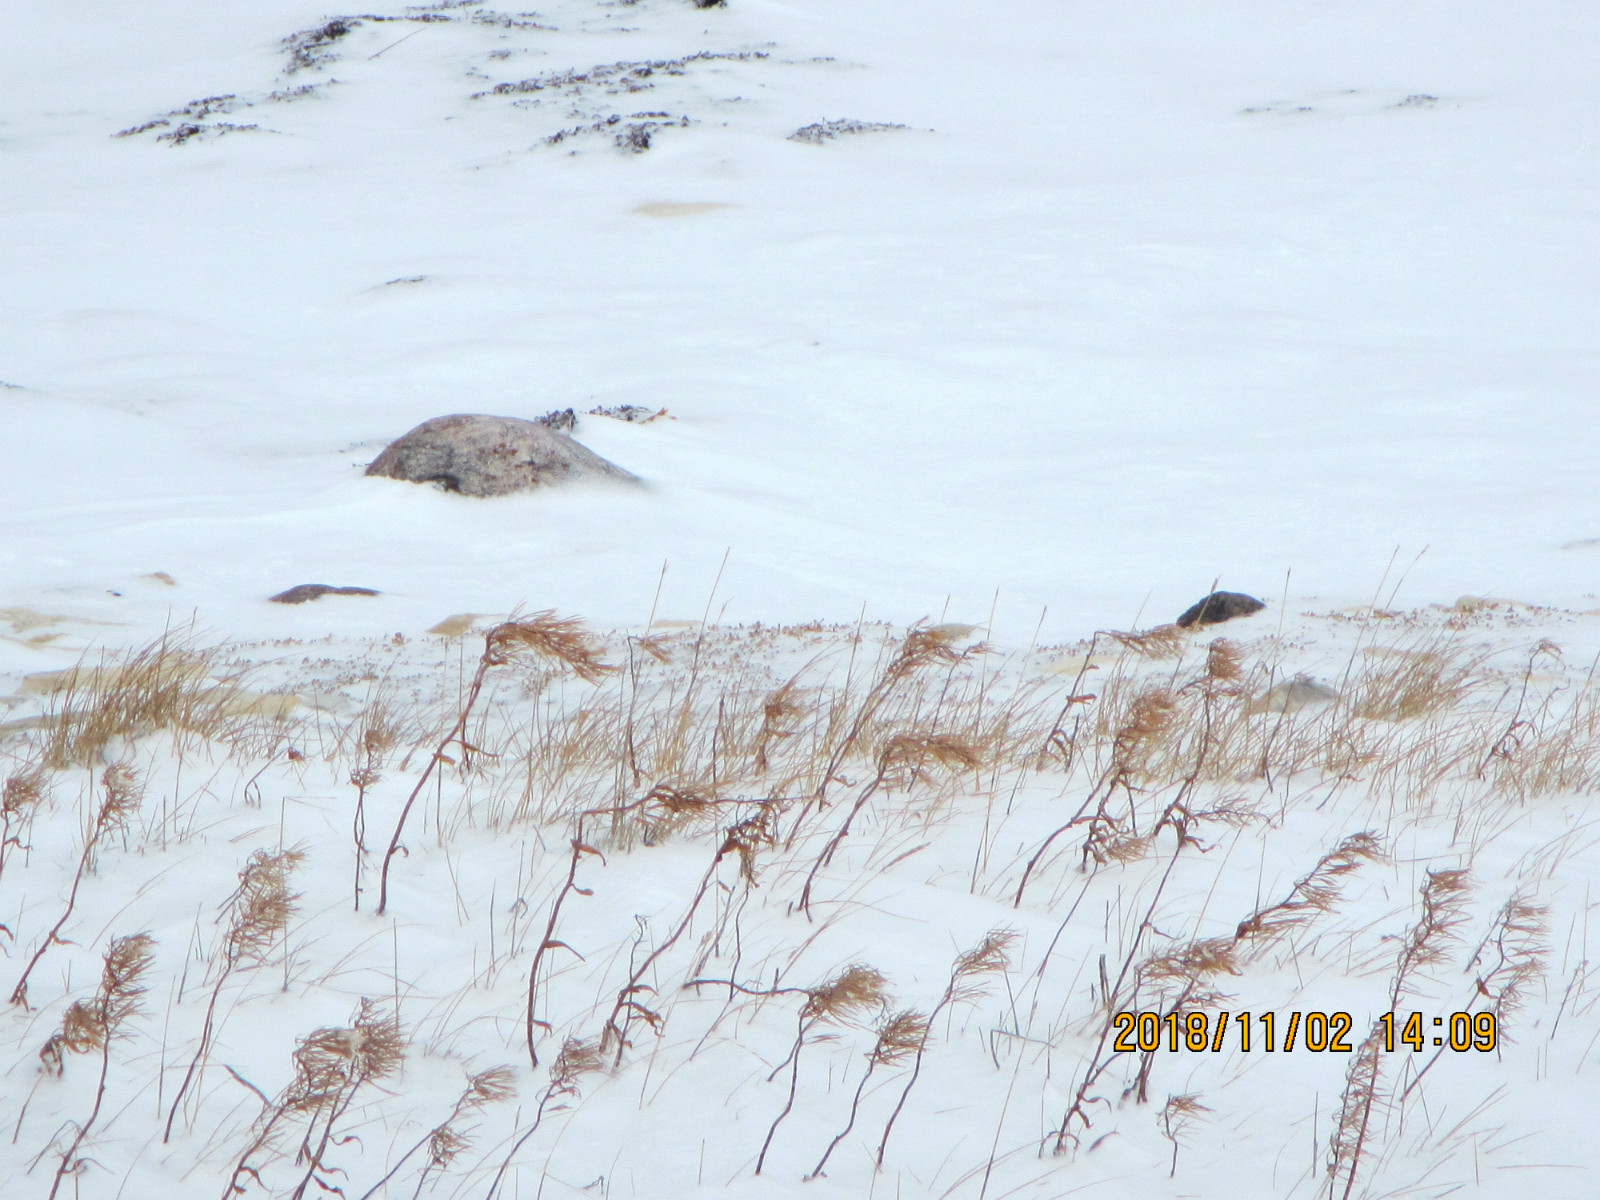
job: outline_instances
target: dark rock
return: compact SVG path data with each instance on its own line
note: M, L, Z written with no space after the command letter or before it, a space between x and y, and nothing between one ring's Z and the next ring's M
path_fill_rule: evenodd
M515 418L472 414L458 414L428 420L388 446L367 468L365 474L422 483L435 483L445 490L479 498L533 490L545 486L596 478L637 483L638 478L542 423Z
M317 583L298 585L270 597L268 601L283 604L301 604L318 599L325 595L352 595L375 596L381 594L373 589L354 586L335 586Z
M1218 591L1210 594L1181 614L1176 621L1177 626L1184 628L1213 624L1252 614L1263 609L1266 605L1258 599L1242 593Z

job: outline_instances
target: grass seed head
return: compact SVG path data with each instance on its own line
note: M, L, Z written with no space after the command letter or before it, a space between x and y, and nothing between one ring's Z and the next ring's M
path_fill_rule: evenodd
M969 738L956 734L899 733L888 739L879 754L879 772L886 776L898 769L909 776L908 782L916 782L929 767L937 767L954 772L974 770L982 764L980 752Z
M516 1096L515 1073L509 1066L500 1065L470 1076L468 1086L468 1102L474 1109L511 1100Z
M899 1010L885 1017L878 1027L876 1041L870 1056L875 1064L882 1066L894 1065L920 1052L927 1040L930 1024L927 1015L914 1010Z
M1229 639L1219 638L1209 644L1205 670L1206 678L1216 684L1233 686L1241 680L1243 673L1243 650Z
M862 964L853 964L821 985L808 991L808 997L802 1011L803 1020L846 1021L883 1006L886 999L886 979L875 968Z
M62 1051L80 1054L102 1049L117 1036L124 1023L138 1012L146 990L141 981L153 961L155 940L148 932L111 939L103 956L101 978L97 992L91 1000L75 1000L64 1013L60 1029L48 1039L39 1054L47 1070L59 1075L63 1069Z
M402 1062L404 1045L397 1017L384 1012L379 1002L362 998L354 1021L350 1027L322 1027L301 1038L294 1053L295 1078L282 1106L289 1111L316 1112L347 1089L391 1074Z
M1112 640L1141 657L1153 659L1165 659L1175 657L1181 652L1185 638L1184 630L1173 623L1154 627L1146 631L1135 632L1125 631L1104 631Z
M739 856L741 877L753 887L756 883L756 866L758 854L774 845L776 840L777 805L762 804L755 815L730 827L725 834L722 853L734 852Z
M1191 941L1146 959L1139 970L1142 980L1158 984L1178 982L1189 984L1199 983L1220 974L1237 975L1242 972L1237 959L1237 943L1233 937L1219 937Z
M598 641L578 618L559 618L551 611L543 611L530 617L502 623L491 628L485 636L484 662L491 666L504 665L524 656L529 656L569 669L586 682L597 683L617 668L603 661L602 650Z
M1127 719L1116 732L1113 741L1113 752L1118 763L1124 770L1132 768L1143 759L1172 727L1175 715L1175 700L1165 687L1153 687L1139 694L1132 702Z
M45 794L47 782L47 774L43 769L34 767L9 775L0 791L0 811L7 821L14 821L41 802Z
M259 849L253 853L239 876L240 882L232 901L233 913L224 949L225 958L231 966L247 960L261 963L283 933L296 910L299 894L288 890L288 877L303 861L305 853L297 847L277 852Z
M604 1066L604 1057L599 1044L592 1040L568 1037L551 1068L550 1079L550 1090L552 1095L561 1094L571 1095L576 1094L579 1081L583 1076L601 1071Z
M929 627L919 625L911 629L902 641L886 672L885 678L892 682L899 682L930 666L941 665L956 665L965 657L964 653L955 649L954 644L971 631L968 627L952 625ZM973 653L981 647L972 647L965 654Z
M91 840L98 842L103 836L124 832L132 819L138 812L144 797L143 781L132 767L123 763L117 763L106 768L102 775L103 802L97 814Z

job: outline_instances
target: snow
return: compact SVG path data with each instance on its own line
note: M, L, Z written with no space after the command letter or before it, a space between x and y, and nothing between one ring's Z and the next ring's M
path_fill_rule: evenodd
M1216 585L1269 601L1241 634L1262 658L1333 685L1363 646L1412 638L1347 618L1373 604L1485 648L1508 680L1543 636L1560 641L1569 696L1600 643L1593 440L1596 149L1595 9L1563 1L1130 3L744 0L704 11L683 0L553 0L534 14L473 4L373 9L316 64L292 72L283 40L338 16L318 3L12 5L0 45L0 690L18 723L46 710L22 680L183 628L321 707L300 717L323 738L381 691L366 666L402 659L417 741L449 710L480 646L421 636L446 616L550 609L582 616L618 655L655 620L829 627L748 651L776 687L812 646L836 683L855 622L971 621L1022 678L1030 650L1167 621ZM1123 885L1095 876L1092 919L1063 942L1035 1035L1060 1042L1043 1058L991 1049L1005 996L1038 969L1073 874L1062 866L1031 912L1006 902L1025 854L1054 827L1062 788L1024 781L999 832L977 792L954 806L924 855L861 877L853 909L792 966L802 987L865 955L911 1005L931 1006L953 956L999 924L1018 927L1025 947L1006 984L941 1027L889 1173L869 1167L887 1091L825 1179L799 1183L839 1123L871 1037L820 1050L768 1174L749 1170L774 1115L796 1007L678 1004L668 1035L539 1131L514 1194L533 1195L542 1171L584 1194L1051 1195L1313 1195L1345 1064L1329 1055L1159 1066L1160 1092L1200 1091L1214 1115L1192 1126L1169 1181L1170 1147L1141 1108L1091 1154L1038 1157L1082 1052L1092 958L1127 948ZM254 847L311 844L287 992L254 980L231 1001L230 1061L271 1095L287 1082L294 1039L401 985L415 1045L391 1108L375 1102L349 1184L363 1190L451 1104L464 1063L518 1062L524 1118L545 1084L519 1055L517 1008L528 949L506 959L505 931L538 921L565 872L570 810L512 822L492 807L399 862L408 901L399 925L349 913L349 760L303 735L308 763L240 763L152 736L128 750L165 808L104 859L70 935L6 1026L0 1110L23 1131L0 1155L0 1193L43 1191L54 1127L87 1112L92 1063L37 1077L35 1055L70 1000L91 993L105 937L149 928L160 941L155 1012L113 1058L113 1101L79 1189L139 1196L217 1195L256 1115L250 1094L210 1067L206 1118L175 1148L161 1146L155 1090L189 1052L212 920ZM1514 886L1538 884L1555 944L1533 1035L1500 1058L1452 1060L1425 1132L1440 1135L1502 1085L1509 1090L1445 1149L1408 1125L1386 1143L1371 1194L1589 1195L1593 1007L1582 986L1594 861L1581 791L1478 818L1454 792L1424 815L1363 788L1273 792L1280 816L1177 872L1163 901L1180 937L1221 933L1347 834L1380 821L1394 845L1317 942L1304 979L1286 959L1249 984L1256 1007L1374 1010L1393 940L1408 928L1425 866L1472 865L1476 934ZM480 501L360 474L384 444L431 416L473 411L529 418L572 406L578 441L647 481ZM704 836L615 854L561 936L591 965L564 964L552 1003L586 1036L626 965L639 912L659 931L677 917L710 852ZM4 979L20 972L67 894L96 784L67 770L0 884ZM791 954L804 852L767 885L750 930L752 963ZM367 840L373 860L423 760L386 769ZM497 94L494 87L613 63L684 61L646 74ZM308 581L379 590L287 608L265 598ZM495 1110L482 1149L493 1174L514 1114ZM1160 858L1125 866L1127 904L1154 885ZM670 414L645 425L583 414L626 403ZM1460 595L1514 602L1448 628ZM618 149L614 131L654 121L647 152ZM817 144L790 137L811 124L869 125ZM438 1186L479 1196L489 1176L456 1170ZM882 851L910 828L880 813L870 842ZM830 870L836 888L870 861L865 843ZM158 140L188 122L211 127L179 145ZM1373 960L1341 969L1340 936Z

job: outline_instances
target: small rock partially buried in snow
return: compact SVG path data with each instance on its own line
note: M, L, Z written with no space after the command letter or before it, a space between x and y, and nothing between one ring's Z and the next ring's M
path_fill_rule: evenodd
M473 414L457 414L427 420L388 446L367 468L365 474L435 485L467 496L490 497L534 490L546 486L592 479L637 482L637 477L599 456L572 439L538 422L508 417Z
M1305 676L1299 676L1276 685L1247 707L1248 714L1274 713L1291 714L1306 708L1323 706L1335 702L1339 697L1337 690Z
M1178 626L1184 628L1213 624L1252 614L1263 609L1265 605L1262 601L1243 593L1217 591L1208 595L1185 611L1175 620Z
M379 592L373 589L355 586L336 586L317 583L298 585L270 597L269 602L294 605L301 604L316 600L325 595L348 595L377 596Z
M447 638L458 638L471 632L479 620L483 618L484 614L469 613L451 615L424 632L430 635L441 636Z

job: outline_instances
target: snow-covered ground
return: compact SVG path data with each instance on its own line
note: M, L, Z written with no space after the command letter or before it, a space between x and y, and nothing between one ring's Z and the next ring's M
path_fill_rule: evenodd
M1351 696L1352 664L1485 659L1446 725L1480 756L1397 800L1391 771L1239 782L1263 820L1079 876L1071 853L1014 907L1027 858L1096 786L1093 765L998 757L932 802L867 797L872 833L820 873L831 889L869 872L817 941L791 905L841 811L792 831L757 892L732 869L651 982L676 997L706 934L748 901L749 959L713 946L705 974L807 988L858 959L883 970L901 1003L928 1010L955 955L1001 925L1018 930L1011 966L939 1028L881 1174L870 1155L906 1068L890 1064L825 1179L799 1183L842 1122L872 1039L851 1023L814 1029L795 1106L759 1179L753 1161L779 1109L799 1001L680 1000L660 1043L648 1034L535 1133L502 1185L509 1193L987 1195L1317 1195L1348 1065L1334 1055L1157 1063L1149 1106L1135 1104L1119 1059L1081 1147L1039 1153L1093 1059L1098 956L1137 964L1145 904L1161 940L1224 935L1352 832L1378 830L1387 852L1321 927L1220 989L1284 1011L1351 1008L1364 1037L1432 869L1472 869L1471 912L1428 1012L1465 1004L1472 948L1518 889L1545 907L1550 949L1518 1043L1498 1057L1448 1056L1396 1109L1351 1194L1592 1195L1596 1014L1585 972L1595 855L1581 771L1548 786L1483 782L1561 724L1600 645L1594 419L1599 13L1576 2L949 2L559 0L535 11L468 3L336 13L316 3L11 5L0 51L0 525L0 776L21 777L49 743L50 673L180 628L300 707L231 748L130 736L51 774L0 876L0 983L48 950L2 1037L0 1193L43 1194L93 1095L92 1061L40 1076L36 1056L71 1000L92 995L107 938L149 929L159 939L146 1011L114 1046L106 1105L82 1151L79 1195L216 1196L249 1142L259 1103L217 1063L279 1095L298 1036L346 1023L360 995L399 1002L408 1058L349 1113L333 1184L358 1197L449 1109L465 1068L517 1064L519 1100L486 1110L477 1150L422 1181L423 1194L481 1195L546 1092L559 1039L594 1037L634 962L670 934L719 840L712 823L652 847L609 845L581 902L541 1013L554 1025L539 1069L528 1062L517 1009L578 813L673 779L578 770L559 797L517 809L512 767L438 771L392 921L350 912L353 737L379 701L401 716L371 798L370 873L483 644L425 635L447 616L556 608L607 634L607 660L683 672L700 748L676 783L717 784L718 689L735 709L817 658L802 682L857 713L891 636L871 622L970 621L996 648L1004 688L1072 689L1082 638L1166 622L1218 582L1270 602L1239 628L1256 670L1238 718L1279 678L1304 672ZM426 418L461 411L533 417L573 407L579 440L647 481L483 501L360 474L384 444ZM223 990L232 1008L190 1111L160 1140L219 963L216 919L251 851L302 843L301 913L269 968ZM112 763L126 759L143 783L141 814L100 856L61 946L50 941ZM492 687L497 712L625 703L637 675ZM1204 634L1176 660L1097 643L1093 667L1188 681L1204 660ZM829 786L857 796L882 758L863 735ZM1441 726L1408 712L1384 751L1409 763ZM647 624L711 621L718 658L682 631L650 659ZM307 581L378 589L289 608L265 598ZM1172 1143L1156 1116L1170 1093L1208 1105ZM645 425L586 414L624 404L669 413ZM1186 778L1175 767L1150 778L1157 799ZM411 1196L420 1152L390 1187ZM913 703L905 727L942 734Z

